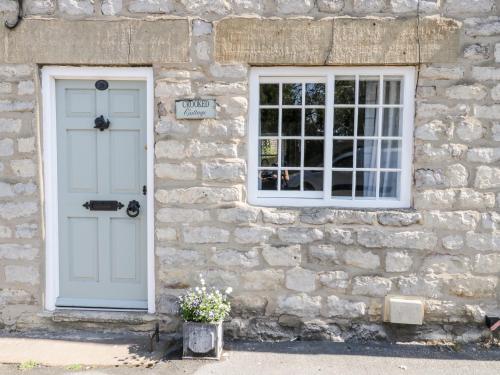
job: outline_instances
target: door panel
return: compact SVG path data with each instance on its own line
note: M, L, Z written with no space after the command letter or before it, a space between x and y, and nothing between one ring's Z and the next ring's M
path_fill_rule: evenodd
M146 83L141 81L109 81L109 89L101 91L94 89L95 80L56 80L56 95L58 160L59 232L60 276L59 295L56 306L119 308L147 308L146 218L147 214L146 198L141 191L146 181ZM96 211L85 208L82 204L92 201L119 201L125 206L117 211ZM140 215L135 218L128 217L125 209L132 199L140 203ZM102 131L94 128L94 119L102 115L111 122L109 128Z

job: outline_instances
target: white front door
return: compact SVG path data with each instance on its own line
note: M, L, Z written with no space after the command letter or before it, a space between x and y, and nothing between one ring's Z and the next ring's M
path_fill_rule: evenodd
M59 293L55 306L67 307L147 309L147 248L146 221L147 215L146 187L147 183L146 152L146 81L107 80L99 84L94 80L68 80L56 79L57 159L59 216Z

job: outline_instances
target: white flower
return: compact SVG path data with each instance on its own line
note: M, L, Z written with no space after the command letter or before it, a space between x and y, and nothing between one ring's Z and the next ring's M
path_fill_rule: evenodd
M230 287L229 287L225 290L225 294L229 294L234 290Z

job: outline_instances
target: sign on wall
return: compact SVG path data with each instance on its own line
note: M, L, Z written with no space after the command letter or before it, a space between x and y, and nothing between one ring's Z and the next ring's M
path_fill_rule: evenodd
M184 100L176 100L176 119L212 119L216 118L216 103L215 99L186 99Z

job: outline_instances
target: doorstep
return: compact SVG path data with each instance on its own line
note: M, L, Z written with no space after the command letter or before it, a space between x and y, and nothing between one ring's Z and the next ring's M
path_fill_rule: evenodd
M99 323L123 324L130 325L139 325L159 322L158 316L144 312L130 311L91 310L83 309L57 309L54 311L45 311L39 314L40 317L50 319L55 322L66 322Z

